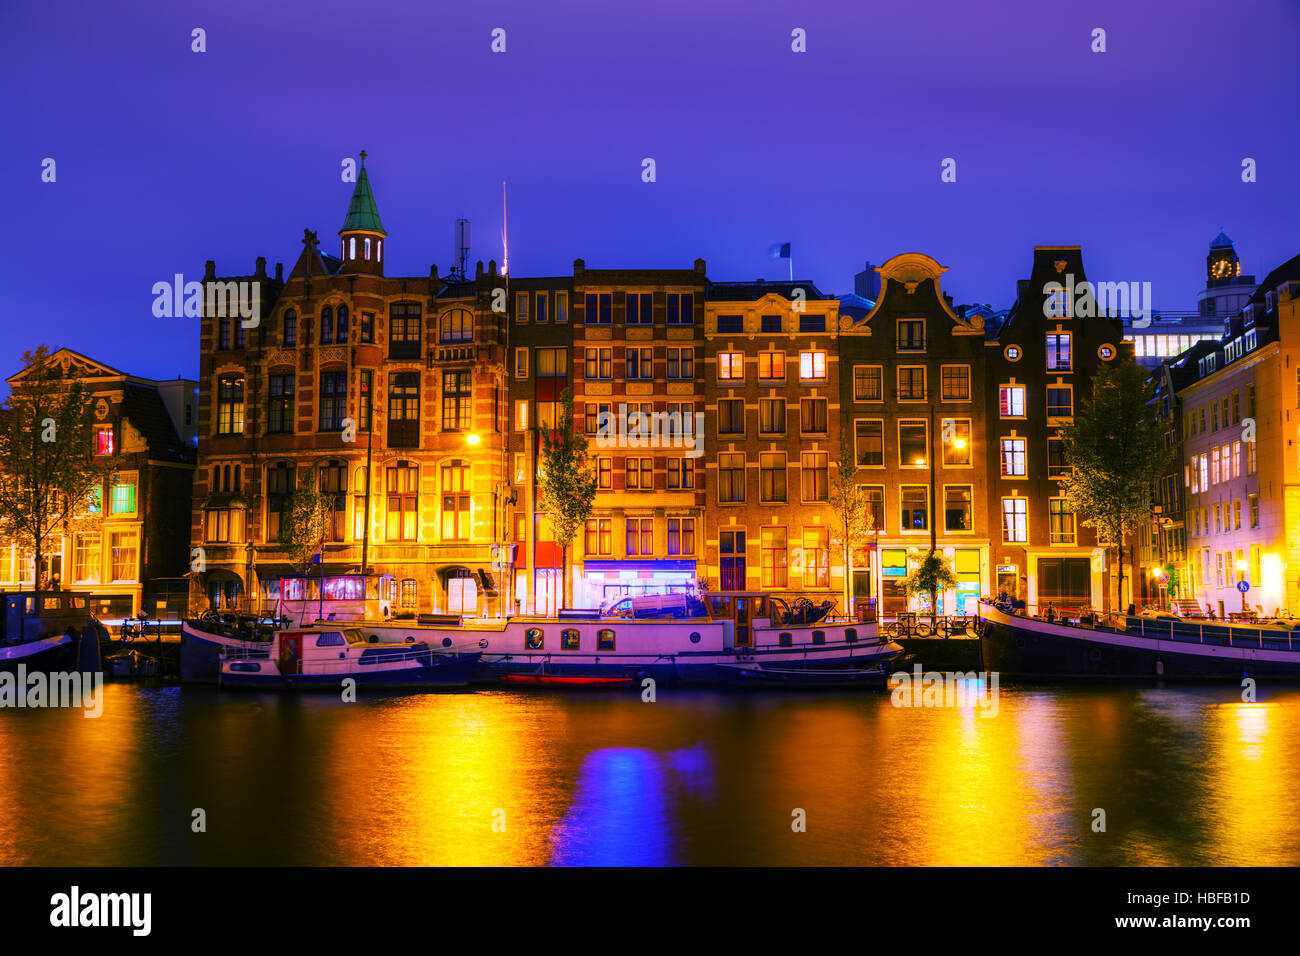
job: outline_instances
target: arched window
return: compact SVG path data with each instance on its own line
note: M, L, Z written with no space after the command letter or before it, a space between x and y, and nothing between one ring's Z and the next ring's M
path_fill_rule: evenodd
M365 237L363 241L364 253L364 257L367 261L370 259L371 247L371 237Z
M470 536L470 469L468 463L462 460L455 460L441 466L441 485L442 535L443 541L461 541L468 540Z
M612 629L600 629L597 633L597 651L615 651L615 631Z
M573 650L575 651L580 649L580 633L577 629L567 628L562 631L562 635L561 650Z
M440 343L454 343L472 341L473 337L473 315L468 309L451 309L441 315L439 320L440 336Z
M321 321L320 344L333 344L334 328L333 310L331 306L326 306L322 309L321 316Z
M296 346L297 327L297 317L296 310L292 309L287 309L283 316L283 324L282 343L284 347L292 347Z
M382 254L383 240L377 240L377 262L382 263Z
M525 647L529 650L539 650L543 648L544 644L544 633L542 629L538 628L528 628L525 633Z
M336 341L341 344L345 344L348 340L348 309L346 305L340 305L337 312Z
M348 259L356 259L356 238L352 236L349 240L349 250Z

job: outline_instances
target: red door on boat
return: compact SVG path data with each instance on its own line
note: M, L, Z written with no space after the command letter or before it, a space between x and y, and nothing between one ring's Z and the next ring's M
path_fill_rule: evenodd
M280 653L279 666L281 675L300 674L302 634L282 634L280 641Z

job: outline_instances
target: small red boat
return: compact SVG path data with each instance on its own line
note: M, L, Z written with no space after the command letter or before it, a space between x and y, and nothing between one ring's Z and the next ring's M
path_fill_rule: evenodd
M573 676L538 674L504 674L500 676L501 682L542 685L567 686L595 686L628 685L634 682L634 677L578 676Z

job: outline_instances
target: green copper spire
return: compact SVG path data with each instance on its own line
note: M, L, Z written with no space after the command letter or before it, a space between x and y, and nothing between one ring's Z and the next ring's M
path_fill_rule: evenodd
M340 230L340 234L353 231L367 231L387 235L382 225L364 164L366 153L363 149L360 153L361 165L345 222Z

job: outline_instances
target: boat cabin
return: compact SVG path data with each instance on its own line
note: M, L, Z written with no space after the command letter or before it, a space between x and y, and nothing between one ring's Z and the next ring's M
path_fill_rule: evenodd
M390 574L346 574L324 575L307 573L281 576L275 613L299 624L317 620L347 622L366 620L384 620L390 617L396 600L396 577Z
M11 645L27 643L46 637L63 634L70 628L81 628L89 618L87 596L83 593L67 591L16 591L3 594L3 613L0 617L0 644Z

